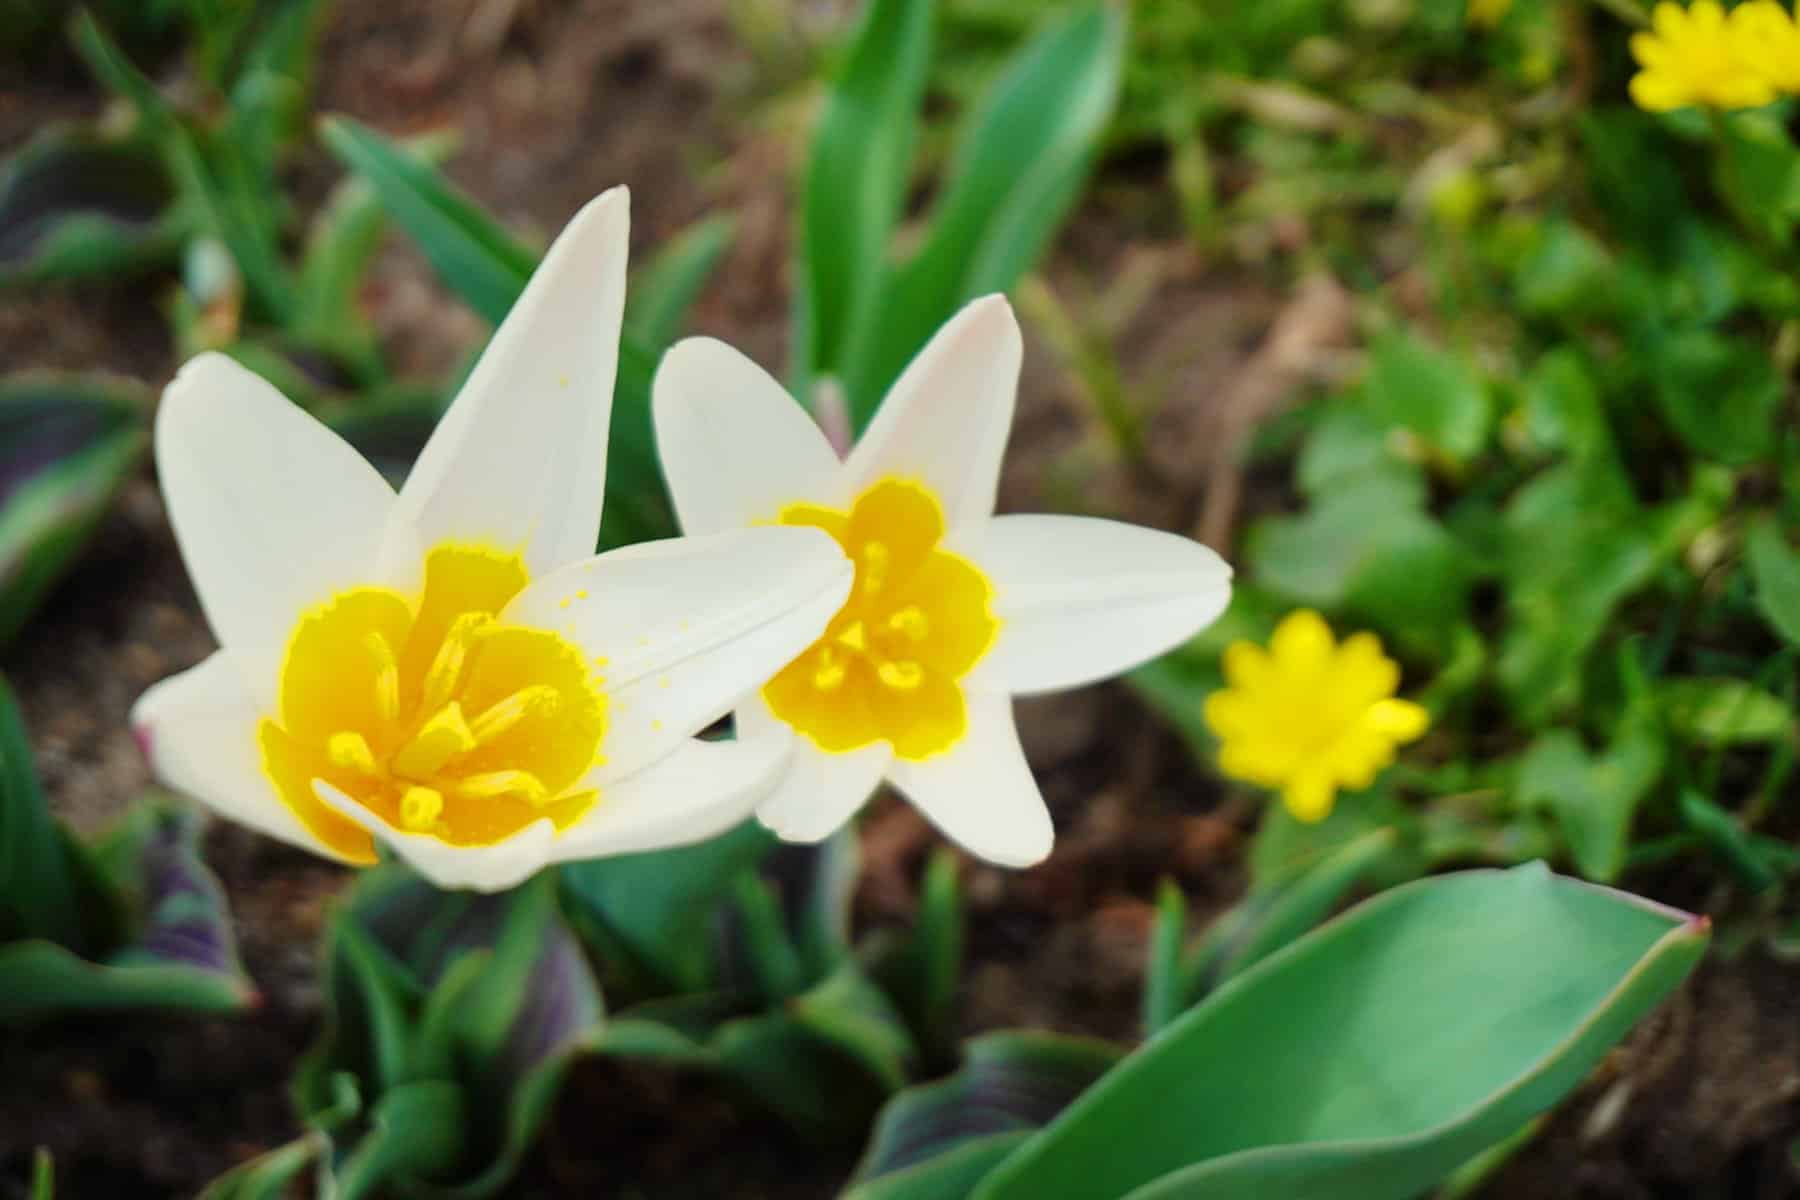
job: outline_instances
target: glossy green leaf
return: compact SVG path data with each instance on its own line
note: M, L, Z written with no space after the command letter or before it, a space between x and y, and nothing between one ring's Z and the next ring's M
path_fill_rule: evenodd
M347 117L328 117L320 122L320 135L329 149L349 168L373 186L392 220L412 237L449 287L490 323L500 323L537 265L537 254L516 242L508 233L418 154L409 153L380 133Z
M113 377L33 370L0 380L0 646L16 634L64 571L72 564L123 482L135 468L147 447L148 396L140 386Z
M930 0L869 0L863 20L832 83L808 153L803 191L794 332L802 397L811 393L806 381L815 376L842 373L853 331L869 320L892 234L906 197L919 114L931 60L934 5Z
M1800 646L1800 553L1791 548L1775 520L1763 520L1752 529L1747 539L1747 555L1750 574L1755 588L1755 603L1772 630L1793 646Z
M1240 976L1130 1057L987 1177L972 1194L975 1200L1084 1200L1317 1196L1343 1200L1407 1200L1556 1101L1695 966L1707 942L1706 922L1629 896L1559 878L1535 864L1505 872L1483 871L1428 879L1388 891Z
M17 939L40 938L51 944L81 947L85 939L79 915L80 893L71 851L51 813L39 781L23 719L10 687L0 678L0 947Z
M891 381L936 329L964 303L983 294L1008 290L1044 251L1077 197L1093 163L1115 105L1126 44L1126 15L1119 5L1090 0L1036 36L1016 56L959 130L943 193L933 207L929 231L919 252L884 279L868 319L859 325L847 351L843 372L857 427L867 424Z
M39 134L0 165L0 287L65 279L116 278L173 257L179 234L179 214L172 211L176 192L157 153L142 141L107 138L75 128L51 128Z
M1470 364L1461 357L1429 345L1407 333L1390 333L1378 339L1372 348L1368 375L1362 387L1366 400L1384 424L1409 430L1427 445L1456 462L1467 462L1479 454L1484 447L1492 424L1492 406L1483 381Z
M1794 734L1797 717L1787 701L1745 680L1727 677L1668 679L1658 683L1656 692L1666 722L1674 734L1710 746L1779 742Z
M1695 453L1734 466L1765 459L1773 451L1777 417L1786 387L1766 348L1707 331L1690 331L1654 337L1644 345L1653 393L1670 424Z
M469 1098L459 1085L445 1080L423 1080L398 1086L382 1096L371 1112L370 1130L358 1140L333 1171L335 1186L327 1193L348 1200L391 1194L402 1181L429 1179L453 1172L466 1153L464 1138L475 1113L470 1111Z
M640 346L659 354L680 336L690 308L716 269L730 245L736 226L730 217L714 215L686 229L669 240L643 270L632 278L627 297L625 328Z
M1556 817L1578 870L1586 877L1601 882L1613 882L1624 868L1632 823L1640 804L1661 777L1665 756L1663 744L1655 729L1633 720L1602 754L1590 754L1576 733L1562 728L1540 735L1520 763L1514 790L1521 805L1544 805Z
M965 1043L963 1066L947 1078L900 1092L882 1109L846 1200L869 1200L873 1197L937 1195L917 1181L923 1175L935 1188L947 1169L963 1176L970 1185L980 1176L969 1174L966 1155L972 1148L992 1146L992 1139L1037 1130L1052 1120L1123 1058L1123 1048L1100 1040L1037 1032L1017 1031L988 1034ZM971 1157L978 1162L986 1156L978 1151Z

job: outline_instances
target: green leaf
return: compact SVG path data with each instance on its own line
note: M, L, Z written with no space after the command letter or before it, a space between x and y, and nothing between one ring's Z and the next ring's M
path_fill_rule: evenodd
M1385 424L1407 429L1435 450L1457 463L1470 462L1485 448L1492 422L1492 407L1483 379L1460 357L1430 346L1404 331L1383 335L1372 348L1369 372L1362 389L1371 408Z
M54 1200L54 1161L48 1149L40 1146L34 1153L32 1176L29 1195L31 1200Z
M955 853L943 848L932 855L924 876L911 935L893 942L894 949L881 959L866 953L871 974L904 1016L921 1050L932 1060L948 1056L952 1049L965 934L965 921Z
M1608 883L1618 878L1625 864L1631 826L1640 803L1661 778L1665 756L1662 740L1650 723L1630 721L1606 752L1591 756L1575 732L1559 728L1539 736L1520 763L1514 790L1521 806L1545 805L1556 816L1578 870L1587 878Z
M961 305L981 295L1008 290L1040 256L1073 204L1099 150L1101 138L1115 107L1126 43L1126 18L1122 6L1091 0L1039 34L1021 49L959 130L946 181L923 246L913 258L884 277L877 296L847 349L843 372L857 428L867 425L887 388L907 362Z
M291 1194L290 1188L307 1169L323 1159L329 1153L329 1138L314 1132L258 1156L213 1180L198 1196L196 1200L282 1200Z
M103 137L79 128L55 127L43 131L0 165L0 286L28 285L55 280L117 278L173 258L179 235L179 214L172 211L176 192L157 153L140 140Z
M148 395L139 386L114 377L33 370L0 380L0 647L19 631L62 573L72 564L120 487L137 466L147 446Z
M1555 877L1537 864L1504 872L1479 871L1424 880L1386 892L1243 974L1122 1063L980 1183L973 1200L1082 1200L1328 1196L1336 1200L1407 1200L1554 1103L1694 967L1708 939L1706 922L1632 897Z
M372 186L395 223L412 237L448 286L483 317L497 326L520 294L537 263L537 255L519 243L418 154L409 153L378 132L347 117L327 117L320 122L320 134L330 151Z
M1772 630L1791 645L1800 647L1800 553L1791 549L1774 519L1760 521L1747 537L1747 557L1750 575L1755 587L1755 603Z
M1744 680L1733 678L1684 678L1659 681L1655 694L1670 730L1678 735L1709 746L1725 746L1783 741L1795 729L1795 713L1783 699Z
M1696 330L1663 334L1646 339L1642 347L1655 396L1666 418L1693 452L1732 466L1764 460L1774 452L1777 415L1785 393L1785 382L1765 348L1708 331Z
M81 948L86 940L79 907L81 899L72 851L50 811L36 772L22 716L10 687L0 678L0 946L19 938L41 938L63 946Z
M27 1024L65 1013L144 1008L223 1012L249 1007L256 993L241 970L223 890L198 857L199 821L191 809L168 800L140 804L111 837L100 853L115 862L140 914L133 936L100 960L85 959L66 947L41 938L0 945L0 1026Z
M890 1193L868 1187L877 1181L914 1174L943 1158L1002 1135L1017 1134L1042 1128L1121 1060L1123 1049L1105 1041L1038 1032L1012 1031L985 1035L966 1042L963 1066L947 1078L900 1092L882 1109L846 1200L861 1200L874 1195L916 1195L916 1188Z
M1174 879L1165 878L1159 881L1154 922L1146 971L1142 1004L1142 1023L1146 1037L1154 1035L1176 1018L1189 1005L1188 982L1183 969L1183 946L1187 917L1187 899Z
M337 1186L326 1194L349 1200L392 1193L395 1183L443 1176L454 1171L466 1150L463 1137L471 1116L468 1097L454 1082L429 1080L399 1086L381 1097L371 1113L371 1127L334 1171Z
M568 864L561 869L565 903L580 928L600 934L611 966L637 979L639 989L654 992L697 992L713 985L708 930L739 873L754 866L774 846L774 838L757 821L747 821L727 833L689 847Z
M625 328L639 345L658 355L680 335L689 309L717 267L734 236L735 222L728 216L715 216L697 223L669 240L650 263L631 280L625 314Z
M894 228L905 200L920 108L931 61L934 4L929 0L869 0L861 25L832 84L808 152L800 224L798 291L795 304L796 368L805 374L799 394L809 396L806 378L842 372L853 331L868 320Z

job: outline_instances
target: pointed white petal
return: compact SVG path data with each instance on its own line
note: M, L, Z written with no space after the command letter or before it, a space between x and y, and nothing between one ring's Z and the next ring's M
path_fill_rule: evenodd
M969 726L962 740L948 752L917 762L896 759L887 776L939 830L973 854L1002 866L1025 867L1038 863L1049 854L1055 836L1049 814L1021 749L1008 696L990 693L967 695Z
M830 536L809 527L764 526L703 536L644 543L589 559L532 583L501 615L507 622L557 630L603 661L599 668L609 700L603 780L611 784L648 765L727 712L818 638L848 593L854 569Z
M894 756L890 742L878 742L847 753L823 752L776 717L759 695L750 698L736 710L735 719L740 740L791 744L792 749L780 777L757 807L757 818L785 841L808 843L821 842L852 819L874 793Z
M130 718L133 731L148 758L152 772L166 786L196 798L228 818L313 853L336 860L342 858L304 826L281 800L262 766L256 735L260 714L229 651L220 651L187 671L164 680L148 689L133 707Z
M653 765L621 781L605 786L596 805L558 838L552 849L553 859L564 861L634 853L689 844L712 837L744 821L770 786L786 758L787 748L778 741L740 742L687 739Z
M172 525L202 607L219 641L236 655L254 696L268 706L276 694L282 652L301 612L346 586L380 582L415 556L396 544L393 492L376 470L345 442L255 374L223 355L209 352L187 363L163 395L154 430L157 466Z
M842 465L821 430L777 381L732 347L713 339L691 337L667 352L654 381L654 413L659 457L683 530L693 535L773 520L786 505L801 500L841 507Z
M385 819L323 780L314 780L313 787L320 801L346 818L368 828L378 840L439 888L496 892L519 885L547 863L555 833L553 822L547 819L532 823L501 842L479 847L457 847L433 836L413 833L391 825Z
M895 476L920 480L938 495L950 527L993 513L1002 455L1011 426L1022 356L1022 340L1016 320L1003 295L991 295L971 302L946 323L898 378L845 465L852 495L884 477Z
M611 407L623 311L629 222L628 193L621 186L590 202L559 235L424 449L401 491L401 510L428 546L451 539L521 550L534 575L593 553L599 528Z
M989 576L995 588L994 608L1001 623L996 643L982 663L994 684L1016 695L1068 688L1122 672L1187 640L1214 621L1229 603L1231 568L1208 547L1179 535L1114 521L1072 516L1010 515L992 519L965 551Z

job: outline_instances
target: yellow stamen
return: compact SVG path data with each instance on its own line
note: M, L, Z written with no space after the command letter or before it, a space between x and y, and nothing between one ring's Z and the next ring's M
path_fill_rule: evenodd
M378 768L371 748L365 737L355 731L340 731L331 735L327 744L327 753L331 762L336 766L370 776L378 775Z
M827 649L820 654L820 665L816 670L813 677L814 686L823 691L833 691L844 683L847 676L847 667L844 661L833 654Z
M423 786L412 786L407 789L402 798L400 808L401 820L404 827L412 831L424 831L430 829L437 821L443 812L443 795L435 789Z
M375 685L377 707L383 718L391 721L398 718L400 710L400 686L398 664L393 648L379 631L370 631L363 637L363 644L376 662L377 670Z
M475 747L476 741L461 712L460 704L452 701L440 709L422 725L418 732L395 753L391 761L394 773L408 778L423 779L433 776L452 758Z
M886 624L891 631L901 634L914 641L921 641L930 634L930 621L918 605L909 605L891 614Z
M858 554L863 569L862 589L869 594L880 591L884 584L887 569L891 559L891 553L888 546L881 541L871 540L862 545Z
M454 620L439 647L425 678L421 703L421 711L436 712L454 695L463 672L469 649L479 630L493 622L493 616L485 612L474 611L461 614Z
M517 795L533 805L545 803L549 798L543 784L533 773L520 770L502 770L466 777L457 787L459 794L470 799L489 799L507 795Z
M476 746L486 745L513 728L528 716L536 715L548 717L555 713L560 700L556 689L547 685L532 685L515 692L491 706L476 717L470 727Z
M925 675L921 664L915 661L901 661L889 660L881 663L877 670L878 676L884 685L899 690L913 690L920 686Z
M866 631L862 621L858 620L853 622L837 635L836 641L840 644L851 650L859 653L865 650L867 645Z

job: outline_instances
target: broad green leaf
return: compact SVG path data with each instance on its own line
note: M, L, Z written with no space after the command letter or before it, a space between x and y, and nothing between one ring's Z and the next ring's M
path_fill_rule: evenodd
M450 288L487 320L498 325L523 289L537 263L538 255L520 244L418 154L409 153L382 134L347 117L327 117L320 122L320 134L330 151L374 188L392 220L418 243L419 247Z
M894 949L883 959L864 953L870 973L904 1015L922 1052L933 1060L951 1053L963 955L965 920L955 854L943 848L932 856L924 876L911 934L893 943Z
M39 782L23 720L10 687L0 678L0 952L17 939L46 939L40 944L52 950L58 945L81 948L86 940L80 913L81 896L72 851L51 813Z
M72 564L121 485L138 464L147 446L148 395L137 385L109 376L32 371L0 379L0 646L17 633L65 569Z
M1662 740L1651 724L1631 719L1604 753L1590 754L1576 733L1562 728L1541 734L1520 763L1514 791L1521 806L1545 806L1557 819L1577 867L1584 876L1599 882L1613 882L1624 868L1632 823L1640 803L1661 778L1665 757Z
M1458 464L1475 459L1485 446L1492 421L1492 405L1480 375L1463 358L1427 344L1406 332L1393 332L1380 337L1372 348L1369 371L1362 388L1367 402L1384 424L1409 430L1429 446Z
M1613 453L1612 437L1597 383L1583 355L1575 347L1563 344L1541 356L1523 381L1522 416L1524 430L1536 447L1546 451L1562 451L1579 458Z
M1755 603L1770 627L1791 645L1800 646L1800 553L1790 547L1776 522L1772 519L1760 522L1751 531L1747 540L1747 556L1750 574L1755 588Z
M1779 246L1791 241L1794 221L1800 214L1800 153L1779 121L1764 113L1731 114L1722 124L1722 151L1716 158L1715 182L1735 217L1759 236Z
M1042 253L1078 196L1115 106L1126 42L1126 15L1118 5L1090 0L1030 40L960 128L943 192L934 207L926 240L914 257L885 276L867 319L854 332L843 366L856 427L866 426L886 390L910 358L961 305L981 295L1008 290Z
M1777 417L1785 392L1785 383L1765 347L1707 331L1697 330L1651 337L1643 347L1653 392L1670 424L1693 452L1733 466L1765 459L1773 452Z
M892 1192L871 1186L885 1179L898 1181L993 1138L1041 1129L1120 1061L1124 1049L1104 1041L1039 1032L1011 1031L985 1035L966 1042L963 1065L948 1078L902 1091L882 1109L846 1200L864 1200L871 1196L922 1195L918 1184Z
M1407 1200L1557 1101L1696 965L1708 940L1706 921L1618 893L1559 878L1535 864L1508 871L1480 871L1423 880L1383 893L1240 976L1126 1060L997 1168L972 1193L974 1200L1173 1200L1316 1196L1342 1200Z
M469 1097L459 1085L445 1080L424 1080L401 1085L382 1096L372 1109L370 1130L354 1144L334 1171L335 1186L325 1193L347 1200L386 1195L406 1187L410 1181L440 1177L453 1173L468 1151L464 1136L477 1113L471 1111Z
M906 197L921 105L931 60L934 5L931 0L869 0L863 20L832 83L808 153L802 199L798 284L794 323L796 369L803 373L799 395L809 396L811 377L842 373L853 331L869 320L892 234Z
M638 979L640 987L660 992L697 992L713 984L710 928L737 875L760 860L774 846L774 838L756 821L747 821L727 833L688 847L567 864L561 872L566 907L584 931L599 927L613 955L603 955L612 967Z
M139 1008L221 1012L245 1008L254 1001L256 992L242 972L222 889L198 856L199 821L191 809L165 801L151 801L134 810L101 851L128 890L139 915L130 938L100 959L90 960L55 942L37 938L0 945L0 1026L33 1023L59 1014Z
M51 128L39 134L0 165L0 287L67 279L116 278L172 258L179 235L180 215L173 210L176 192L158 155L142 141L103 137L77 128Z
M699 222L670 239L644 269L631 280L625 314L625 328L638 344L658 354L679 337L689 309L714 272L733 238L735 223L729 216L715 216Z
M1564 217L1549 217L1542 221L1528 250L1514 259L1514 287L1521 306L1529 314L1545 316L1581 316L1605 310L1611 302L1616 268L1605 246L1588 231Z
M1785 700L1744 680L1726 677L1667 679L1657 684L1657 698L1669 728L1678 735L1706 745L1719 746L1782 741L1795 730L1795 714Z
M915 1165L857 1184L842 1196L842 1200L966 1200L979 1182L1030 1138L1030 1132L1022 1130L970 1138L951 1149Z

